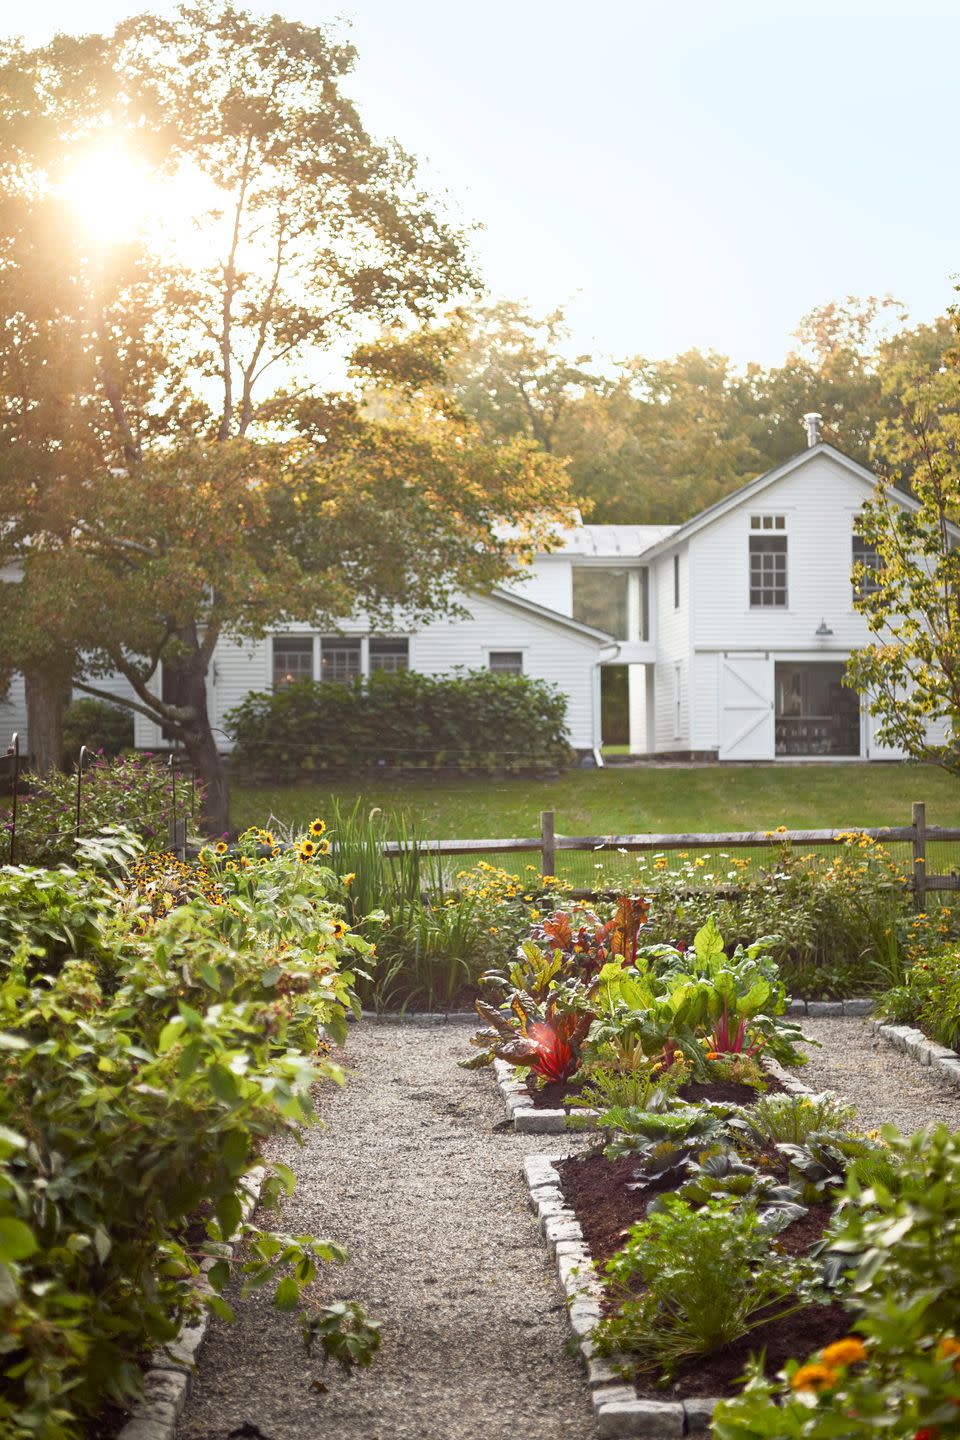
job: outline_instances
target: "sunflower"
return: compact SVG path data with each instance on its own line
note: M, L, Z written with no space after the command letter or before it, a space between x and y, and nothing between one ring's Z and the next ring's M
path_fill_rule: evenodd
M349 872L341 877L343 885L348 889L356 877L355 872Z
M329 854L331 848L329 839L323 839L318 842L316 848L318 854L325 855Z
M301 844L299 850L300 859L305 861L311 859L315 853L316 847L312 841L305 839Z
M238 867L234 861L228 861L225 866L225 870L228 872L236 872Z
M262 844L266 845L272 849L276 844L275 839L271 832L261 829L259 837Z
M327 828L325 823L321 818L316 818L311 823L309 827L309 831L312 836L318 838L324 834Z

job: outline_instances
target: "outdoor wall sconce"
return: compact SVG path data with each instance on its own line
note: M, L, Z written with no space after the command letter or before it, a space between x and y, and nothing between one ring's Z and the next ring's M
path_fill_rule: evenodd
M825 618L821 618L821 622L817 628L815 634L818 639L826 639L834 634L833 630L826 624Z

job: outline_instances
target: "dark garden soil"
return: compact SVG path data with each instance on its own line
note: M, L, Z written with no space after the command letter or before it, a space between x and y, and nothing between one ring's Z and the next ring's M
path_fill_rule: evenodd
M691 1103L698 1103L706 1100L747 1106L755 1102L759 1092L752 1086L735 1082L718 1080L707 1083L689 1082L681 1087L677 1093L680 1098ZM581 1086L577 1080L553 1082L539 1086L532 1075L528 1075L525 1082L527 1091L537 1109L559 1109L570 1104L571 1097L579 1094ZM761 1093L784 1093L785 1087L776 1077L768 1073L766 1091Z
M759 1326L747 1336L720 1351L683 1363L669 1387L656 1386L652 1377L636 1376L639 1394L650 1397L681 1394L687 1396L723 1396L736 1394L750 1355L765 1351L767 1373L773 1377L791 1356L804 1355L848 1334L852 1317L842 1305L808 1306L785 1318ZM566 1203L574 1210L586 1243L598 1269L623 1245L630 1227L645 1216L648 1201L676 1187L676 1177L664 1177L636 1191L626 1188L635 1181L636 1160L628 1157L610 1161L598 1149L556 1162ZM788 1254L800 1254L820 1238L831 1214L829 1204L816 1205L771 1242ZM774 1152L770 1151L771 1173L776 1173Z
M95 1416L88 1421L83 1433L86 1440L114 1440L131 1418L131 1412L126 1408L106 1400Z

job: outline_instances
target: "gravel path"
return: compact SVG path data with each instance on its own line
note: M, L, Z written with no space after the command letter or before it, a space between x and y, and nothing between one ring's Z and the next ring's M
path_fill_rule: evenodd
M566 1352L569 1331L556 1274L528 1208L518 1168L525 1153L565 1154L585 1143L582 1139L494 1132L504 1113L489 1073L460 1071L456 1062L467 1054L465 1026L364 1026L352 1032L344 1062L353 1069L344 1090L323 1096L326 1129L307 1131L304 1148L286 1141L276 1153L294 1167L300 1183L276 1225L293 1233L314 1232L347 1245L351 1259L346 1267L332 1267L317 1287L318 1303L334 1295L359 1299L384 1324L382 1349L370 1369L352 1381L306 1357L292 1317L276 1314L263 1292L240 1305L235 1326L213 1323L192 1393L178 1430L179 1440L225 1440L232 1432L278 1440L511 1440L592 1440L596 1431L581 1363ZM311 1388L315 1378L329 1386L326 1395Z
M809 1047L809 1063L795 1072L815 1091L830 1089L855 1104L863 1123L870 1129L890 1122L906 1132L915 1131L931 1120L942 1121L960 1128L960 1092L934 1071L875 1037L866 1021L849 1018L804 1018L799 1022L805 1034L820 1042L823 1049Z

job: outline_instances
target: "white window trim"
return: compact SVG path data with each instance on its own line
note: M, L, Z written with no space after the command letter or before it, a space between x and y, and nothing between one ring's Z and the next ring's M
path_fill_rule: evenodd
M682 663L675 663L673 667L673 712L674 728L673 739L682 739Z

